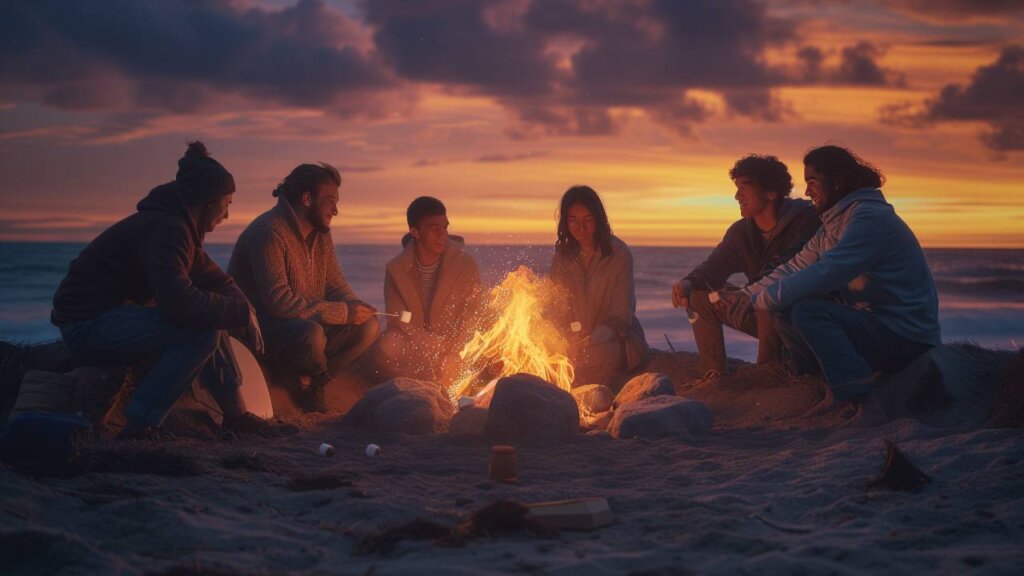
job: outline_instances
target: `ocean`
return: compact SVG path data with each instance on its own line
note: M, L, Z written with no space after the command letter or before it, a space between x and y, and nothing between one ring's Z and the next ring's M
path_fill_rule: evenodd
M1013 350L1024 344L1024 250L958 249L930 249L925 251L940 293L940 317L944 341L971 341L990 348ZM70 262L85 245L80 243L0 243L0 339L30 343L59 339L59 332L48 322L52 297ZM711 248L675 247L633 247L638 316L651 346L667 351L669 340L676 350L696 351L692 333L684 314L670 305L671 285L706 257ZM398 246L361 245L336 247L344 274L361 298L382 310L384 266L399 250ZM494 285L510 271L524 264L540 274L548 272L553 248L549 246L481 246L469 248L480 265L485 284ZM726 328L726 348L731 357L753 360L756 355L756 339ZM225 268L232 249L232 245L207 245L210 256ZM735 280L742 285L742 275Z

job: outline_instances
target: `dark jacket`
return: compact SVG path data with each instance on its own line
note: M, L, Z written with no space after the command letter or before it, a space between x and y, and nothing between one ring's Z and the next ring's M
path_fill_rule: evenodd
M704 262L697 266L685 277L695 289L705 290L709 288L719 290L733 273L743 272L749 283L755 282L797 253L818 229L820 222L811 202L803 200L784 198L774 236L766 243L753 218L742 218L730 226L721 242Z
M156 187L137 206L138 212L112 225L91 242L71 264L55 295L51 320L55 325L93 319L110 309L123 305L145 305L154 302L167 320L178 326L197 329L231 329L247 326L249 311L248 301L232 280L211 260L202 247L202 236L186 207L177 184L173 182Z

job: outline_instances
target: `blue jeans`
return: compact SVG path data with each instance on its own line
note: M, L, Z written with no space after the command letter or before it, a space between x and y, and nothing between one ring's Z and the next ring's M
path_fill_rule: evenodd
M158 308L130 305L111 309L94 319L69 323L58 326L70 351L82 363L96 365L130 365L158 354L156 363L138 386L126 409L126 417L158 427L179 398L196 380L209 391L226 416L241 415L246 411L239 390L241 381L240 372L228 342L227 332L222 330L196 330L175 326L165 319Z
M862 399L871 393L874 371L889 373L899 371L916 358L930 349L930 345L909 340L897 334L884 325L873 312L858 309L832 300L809 298L795 303L786 315L780 315L776 322L791 358L796 360L798 369L802 359L815 358L837 401Z

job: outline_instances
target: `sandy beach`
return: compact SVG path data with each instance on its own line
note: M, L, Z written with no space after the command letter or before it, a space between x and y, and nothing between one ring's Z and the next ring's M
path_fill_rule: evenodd
M582 434L570 441L517 444L518 483L492 483L487 471L491 445L484 437L447 434L385 437L346 429L336 415L284 416L300 430L294 435L271 440L220 436L208 414L186 401L171 415L162 441L97 442L86 448L79 470L69 478L37 477L0 469L0 573L9 574L729 574L1022 573L1024 565L1024 433L1018 428L939 430L906 418L875 429L853 429L828 420L810 421L797 417L819 394L812 380L780 383L758 393L761 404L739 380L729 390L688 389L715 410L716 425L710 434L685 440L617 440L604 433ZM616 519L612 525L593 531L540 534L527 530L493 530L453 544L416 527L456 527L476 511L500 500L528 503L595 496L608 498ZM932 479L915 493L867 487L885 463L887 439ZM680 393L695 371L695 355L659 353L647 368L671 374ZM345 410L365 383L352 374L346 383L349 393L331 398L336 409ZM385 530L408 527L406 538L373 539ZM328 459L316 453L322 441L332 443L337 453ZM383 447L381 456L368 459L364 449L370 441ZM740 376L750 366L736 364Z

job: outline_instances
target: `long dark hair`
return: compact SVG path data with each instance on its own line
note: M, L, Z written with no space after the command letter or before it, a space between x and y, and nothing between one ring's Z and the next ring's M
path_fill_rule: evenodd
M558 218L557 237L555 247L558 254L566 256L577 256L580 251L580 244L568 231L568 211L572 205L579 203L589 210L596 220L595 239L595 244L601 251L603 257L610 254L612 250L612 230L602 202L596 191L589 186L578 185L570 188L564 193L561 200Z
M804 157L804 164L814 167L817 171L824 175L828 182L823 184L829 185L836 194L836 201L853 191L862 188L879 188L885 183L885 178L881 171L846 148L834 145L826 145L810 150Z

